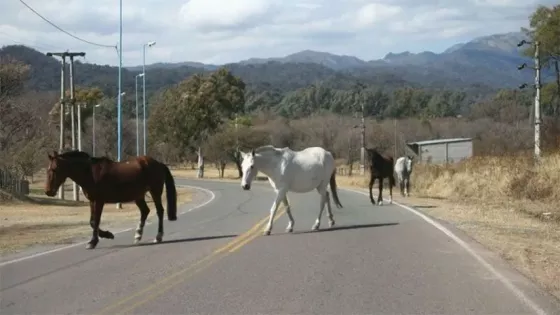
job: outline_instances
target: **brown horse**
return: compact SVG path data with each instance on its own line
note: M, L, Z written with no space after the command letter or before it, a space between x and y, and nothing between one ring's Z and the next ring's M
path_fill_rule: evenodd
M369 194L371 202L375 205L376 203L372 195L372 188L376 178L379 180L379 185L378 204L381 205L383 204L382 192L383 188L383 179L388 177L389 181L389 185L390 199L389 204L392 204L392 189L395 185L393 156L385 157L382 155L375 149L366 148L370 162L370 171Z
M157 210L158 222L158 230L155 242L161 242L163 235L163 221L164 209L162 205L162 194L165 183L167 195L167 214L170 221L177 221L177 203L175 183L170 171L166 165L148 156L134 157L122 162L115 162L105 157L92 157L83 151L71 151L60 154L56 152L52 155L48 155L50 161L47 171L47 177L45 189L45 194L51 197L55 196L57 191L67 178L71 179L81 187L84 194L90 203L90 224L93 230L93 235L87 246L87 250L95 248L100 238L114 239L114 235L109 231L104 231L99 228L103 208L105 203L121 203L134 201L140 210L140 220L136 230L135 244L141 240L144 226L150 210L145 200L146 192L150 192Z

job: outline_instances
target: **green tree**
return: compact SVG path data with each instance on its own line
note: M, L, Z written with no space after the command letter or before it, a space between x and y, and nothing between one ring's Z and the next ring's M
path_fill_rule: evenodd
M556 75L556 105L554 109L555 115L560 115L560 5L549 7L541 5L535 11L529 18L530 29L522 29L532 40L540 42L540 52L543 68L548 68L553 67ZM534 45L522 51L525 55L534 56Z
M234 114L244 112L245 94L245 83L237 77L232 75L228 70L222 68L206 76L196 74L161 93L153 102L153 109L149 118L149 123L150 134L153 139L172 144L179 148L186 153L217 130L225 121L233 118Z

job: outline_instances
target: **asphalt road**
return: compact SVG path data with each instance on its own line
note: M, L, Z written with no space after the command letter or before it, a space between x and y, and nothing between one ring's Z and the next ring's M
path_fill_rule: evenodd
M193 202L199 204L213 200L204 206L184 214L175 222L165 221L164 244L150 244L157 233L154 224L145 228L143 246L133 246L133 230L118 234L114 240L102 239L95 250L86 250L84 244L12 263L0 261L0 314L308 314L560 314L560 303L514 271L494 255L451 228L463 241L457 242L412 212L396 205L372 206L367 197L355 192L339 191L343 209L334 208L336 227L329 229L326 217L322 219L321 232L309 232L318 212L319 196L315 193L289 195L296 223L293 235L284 233L288 218L284 214L276 221L271 236L262 236L262 226L254 226L267 217L273 194L268 185L254 185L251 191L242 191L238 183L230 183L178 180L180 184L194 185L208 189L198 194ZM154 222L155 210L151 211L149 221Z

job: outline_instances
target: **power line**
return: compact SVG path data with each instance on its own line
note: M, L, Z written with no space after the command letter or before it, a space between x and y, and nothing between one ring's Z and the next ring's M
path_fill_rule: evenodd
M22 0L18 0L35 14L48 23L62 32L78 40L89 44L92 45L102 47L113 48L117 47L114 45L108 45L100 44L83 39L72 34L58 26L40 14L26 3Z

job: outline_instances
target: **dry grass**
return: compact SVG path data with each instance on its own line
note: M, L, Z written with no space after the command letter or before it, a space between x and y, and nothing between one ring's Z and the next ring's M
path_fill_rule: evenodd
M33 245L45 245L70 243L75 237L85 237L91 233L91 229L89 225L89 205L82 194L80 201L67 200L72 198L72 187L70 183L66 183L65 196L66 200L45 197L40 195L43 182L41 176L31 186L32 194L23 200L14 200L0 203L0 254L14 253ZM116 209L114 204L105 205L101 223L104 228L111 228L135 225L139 219L139 211L134 203L124 203L122 209ZM185 188L177 187L178 204L182 204L190 201L192 196L191 191ZM148 193L147 202L152 211L147 221L154 221L155 209ZM166 198L164 193L164 207L166 207Z
M422 198L407 198L406 203L416 206L430 215L452 223L469 234L480 243L497 252L519 270L560 299L560 185L560 155L554 154L543 157L543 161L539 166L534 166L531 158L526 156L508 157L477 157L450 166L424 165L416 165L412 177L412 193Z
M560 155L544 156L543 163L539 166L533 166L530 157L479 157L449 166L423 165L416 165L412 176L411 193L413 197L401 198L397 186L393 193L395 200L413 206L434 217L451 223L471 236L486 247L498 253L520 271L560 299ZM354 165L354 176L337 175L337 182L339 186L367 188L370 175L360 176L358 165ZM173 174L178 177L196 178L196 170L186 170L174 169ZM237 170L228 167L225 172L225 180L237 180ZM217 170L206 169L204 178L219 179Z

